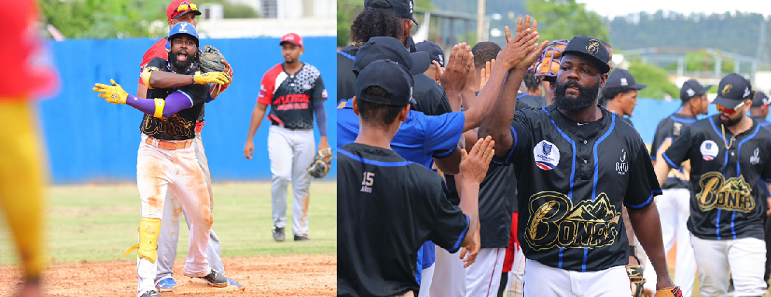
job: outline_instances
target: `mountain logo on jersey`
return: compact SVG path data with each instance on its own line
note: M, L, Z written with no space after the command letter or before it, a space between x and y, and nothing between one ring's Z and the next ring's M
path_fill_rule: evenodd
M750 157L750 163L754 165L758 164L760 162L759 153L759 148L756 148L753 153L753 156Z
M708 161L712 161L718 154L719 152L719 148L715 142L711 140L707 140L703 142L702 143L700 147L700 151L704 160Z
M560 151L553 143L543 140L535 146L533 151L534 155L534 159L536 164L540 169L548 171L553 169L559 164L560 158Z
M612 203L606 193L601 193L593 200L585 199L574 206L571 199L562 193L551 191L543 191L531 196L528 209L530 214L525 232L525 240L530 247L535 250L545 250L555 248L570 248L591 249L613 244L618 233L620 213Z
M751 194L751 187L742 176L728 178L726 181L724 177L720 172L709 172L702 175L699 184L701 188L701 192L696 195L697 203L699 208L703 213L715 209L719 209L749 213L755 209L755 201Z

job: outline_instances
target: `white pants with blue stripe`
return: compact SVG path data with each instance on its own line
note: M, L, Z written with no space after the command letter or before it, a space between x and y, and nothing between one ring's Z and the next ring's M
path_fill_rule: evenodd
M731 272L735 288L734 296L762 296L766 293L765 288L764 274L766 259L766 247L764 241L756 238L744 238L733 240L705 240L692 235L691 239L699 272L699 277L701 282L700 291L703 297L726 296L729 283L729 269Z

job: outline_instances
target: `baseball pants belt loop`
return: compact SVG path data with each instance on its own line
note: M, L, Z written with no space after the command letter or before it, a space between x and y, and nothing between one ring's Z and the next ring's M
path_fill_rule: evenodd
M191 146L193 141L190 139L182 141L169 141L161 140L150 137L148 137L145 142L150 145L160 148L168 150L173 150L187 148Z

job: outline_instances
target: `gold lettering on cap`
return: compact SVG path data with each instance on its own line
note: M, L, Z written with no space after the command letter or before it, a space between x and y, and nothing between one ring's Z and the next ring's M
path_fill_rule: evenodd
M591 39L593 40L590 40L588 45L587 45L586 49L591 55L597 54L600 48L600 42L596 39Z

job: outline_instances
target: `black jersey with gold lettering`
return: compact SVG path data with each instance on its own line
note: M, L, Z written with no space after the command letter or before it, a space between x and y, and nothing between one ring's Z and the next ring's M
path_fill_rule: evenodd
M419 287L415 276L419 250L423 243L429 240L452 253L458 251L469 226L469 219L458 207L451 204L445 195L441 176L419 164L405 160L394 151L355 143L350 143L339 148L338 171L338 296L391 296L413 291L417 295Z
M513 163L518 181L518 236L524 253L527 258L548 266L575 271L598 271L628 263L628 241L621 215L622 203L631 211L642 209L651 205L655 196L661 193L646 147L636 130L612 113L602 108L603 118L596 122L580 123L568 119L556 109L556 104L537 109L524 109L516 111L511 130L513 145L506 158L496 162Z
M182 140L195 138L195 133L196 121L200 116L207 97L208 86L195 84L191 84L186 86L162 89L148 89L147 94L147 98L152 99L158 98L165 99L168 95L178 91L186 95L191 101L194 106L182 110L167 118L158 118L145 114L140 127L141 132L156 139L171 140ZM156 57L148 63L146 67L154 69L155 71L172 72L168 61L162 58ZM197 64L193 64L186 72L178 74L190 75L191 83L194 72L199 70Z
M661 157L676 169L683 161L690 160L691 169L690 176L691 192L690 215L687 225L689 231L699 238L721 240L751 237L763 239L763 215L767 207L761 190L762 182L771 182L771 132L763 128L755 121L750 129L738 135L733 135L728 129L724 129L719 116L715 115L699 121L685 129L680 137L676 139Z
M667 150L674 140L681 135L685 128L696 122L697 118L693 116L682 115L677 112L664 119L658 124L652 145L650 155L652 160L656 161L659 154ZM689 184L690 176L688 172L689 164L686 162L677 169L671 170L665 183L663 184L662 189L689 189Z

